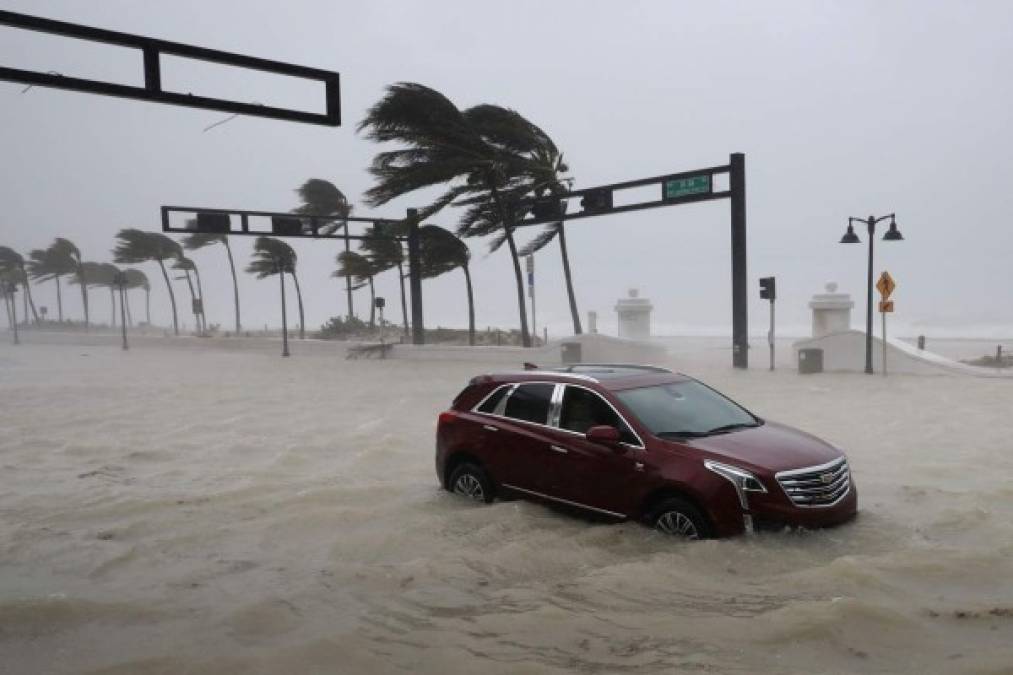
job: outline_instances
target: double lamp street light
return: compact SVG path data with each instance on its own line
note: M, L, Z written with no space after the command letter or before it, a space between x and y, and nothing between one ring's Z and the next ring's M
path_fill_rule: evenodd
M891 222L888 230L883 237L883 241L896 241L903 240L903 237L897 228L895 220L895 214L892 213L878 218L870 215L867 219L849 217L849 223L846 232L839 242L843 244L855 244L861 242L854 230L854 223L861 223L867 225L869 243L868 260L867 316L866 339L866 357L865 372L873 375L872 356L872 330L873 312L872 308L873 296L873 261L875 228L877 224L887 219ZM886 349L885 342L882 349Z

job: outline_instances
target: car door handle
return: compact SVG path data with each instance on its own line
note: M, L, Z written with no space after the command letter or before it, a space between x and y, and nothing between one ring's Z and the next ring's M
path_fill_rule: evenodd
M563 454L568 454L568 450L562 447L554 445L550 445L550 449L555 452Z
M495 432L499 430L498 428L490 425L483 425L483 429L484 429L488 431Z

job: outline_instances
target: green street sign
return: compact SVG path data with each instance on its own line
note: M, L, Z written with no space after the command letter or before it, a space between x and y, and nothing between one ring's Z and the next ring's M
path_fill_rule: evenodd
M699 194L711 193L711 179L710 175L702 175L685 178L670 180L663 183L663 199L670 199Z

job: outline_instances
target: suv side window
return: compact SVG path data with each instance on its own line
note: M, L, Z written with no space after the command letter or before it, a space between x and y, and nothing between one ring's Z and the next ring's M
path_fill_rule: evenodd
M548 421L548 417L551 404L551 400L555 385L547 383L518 384L507 400L505 410L505 417L546 425Z
M592 426L606 425L615 427L619 429L622 442L633 445L641 445L638 440L614 409L599 395L589 390L579 387L567 385L563 397L559 424L560 428L583 434Z
M510 389L512 385L502 385L490 394L485 400L477 409L478 412L491 414L495 412L498 405L503 398Z

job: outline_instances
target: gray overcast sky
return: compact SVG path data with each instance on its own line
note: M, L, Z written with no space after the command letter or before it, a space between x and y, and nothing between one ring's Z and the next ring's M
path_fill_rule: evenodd
M578 187L725 163L731 151L747 153L751 326L763 331L767 306L757 298L756 277L777 274L781 323L802 328L808 323L807 299L831 279L860 299L864 292L865 247L837 245L848 217L896 211L905 242L878 246L877 271L887 267L898 281L896 321L917 330L970 325L1012 333L1013 145L1008 121L1013 89L1013 2L574 2L359 2L235 0L114 1L0 0L5 9L340 71L344 125L338 129L247 118L201 133L222 114L115 99L0 83L0 204L0 242L26 252L63 235L76 241L87 259L108 261L114 233L123 226L158 230L158 207L164 203L288 210L296 204L293 189L309 176L331 179L356 202L371 183L365 168L378 148L353 130L363 113L392 81L416 81L437 88L462 107L485 101L514 108L548 131L564 151ZM726 332L730 323L730 278L727 201L573 222L568 238L581 312L599 310L602 330L615 331L614 301L633 286L653 300L660 333L686 328ZM141 71L139 54L0 28L0 64L138 82ZM251 101L313 105L312 90L286 82L169 64L166 79L187 90L215 92ZM507 250L487 256L485 242L472 240L478 324L511 327L518 322ZM342 286L330 278L337 242L297 242L309 326L345 311ZM538 254L538 322L558 336L569 327L557 247ZM458 272L424 284L427 325L465 325L463 279ZM228 327L232 317L224 254L212 247L193 256L204 272L209 319ZM278 323L276 285L246 277L241 282L245 324ZM155 321L169 321L163 282L151 265ZM378 292L397 302L395 274L380 277ZM396 218L420 196L375 211ZM235 238L238 257L245 264L253 240ZM79 297L65 294L66 312L80 315ZM432 222L453 227L457 214L447 210ZM50 289L39 289L40 301L54 306Z

